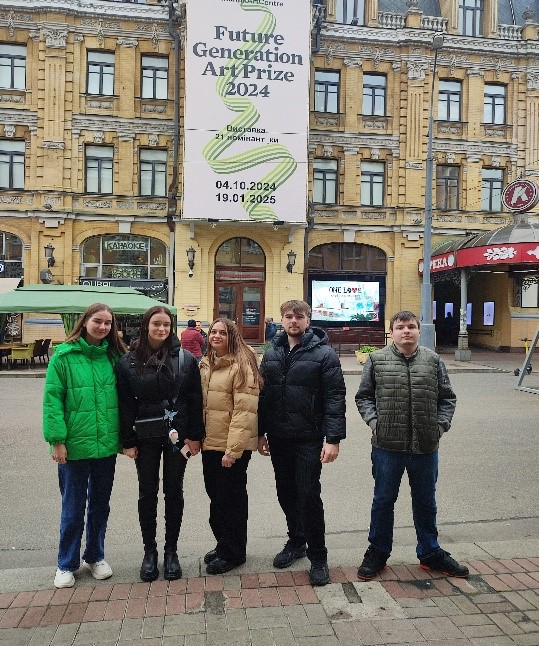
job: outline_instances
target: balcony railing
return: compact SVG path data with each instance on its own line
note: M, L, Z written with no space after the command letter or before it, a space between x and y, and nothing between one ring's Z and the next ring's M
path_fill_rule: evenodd
M401 14L397 14L389 12L379 12L378 16L378 20L380 27L394 29L400 29L405 27L405 16Z
M446 18L435 16L422 16L421 23L422 28L439 32L447 32L448 19Z
M501 39L511 40L515 40L520 41L522 38L522 27L515 25L504 25L500 24L498 27L498 37Z

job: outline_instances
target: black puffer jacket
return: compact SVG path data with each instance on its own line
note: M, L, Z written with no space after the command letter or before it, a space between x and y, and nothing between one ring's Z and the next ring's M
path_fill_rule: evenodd
M328 337L322 329L309 327L303 337L301 346L293 351L289 358L288 336L284 333L276 336L271 347L265 352L260 369L264 380L264 387L260 395L259 412L259 434L281 439L312 440L325 438L328 443L337 443L346 437L346 408L344 379L339 360L335 352L328 344Z
M137 445L137 439L133 429L135 419L162 416L166 407L170 410L170 402L179 391L175 407L177 413L173 420L173 426L178 432L181 441L187 437L192 440L202 440L204 431L202 412L202 392L199 367L196 360L190 352L184 350L184 360L181 374L174 378L172 361L177 372L177 359L180 348L179 340L175 335L172 340L172 359L161 367L157 361L148 362L142 375L137 373L133 351L123 356L116 368L120 418L120 437L124 448L131 448Z

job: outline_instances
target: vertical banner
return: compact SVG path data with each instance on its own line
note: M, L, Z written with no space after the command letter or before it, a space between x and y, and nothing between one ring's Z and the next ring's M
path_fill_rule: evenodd
M304 222L306 217L307 183L307 145L309 106L310 35L310 0L187 0L187 39L185 51L186 95L185 104L184 145L183 218L249 221L269 221Z

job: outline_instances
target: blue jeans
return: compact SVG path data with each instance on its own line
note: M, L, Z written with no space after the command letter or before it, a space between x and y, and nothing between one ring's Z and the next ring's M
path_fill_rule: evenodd
M104 559L104 541L110 509L109 503L115 474L116 455L104 458L76 460L58 465L58 474L62 505L60 528L60 540L58 556L58 568L65 571L76 571L80 565L80 551L86 511L86 545L83 558L87 563L94 563Z
M417 540L416 552L419 559L425 558L440 550L437 538L436 516L437 510L435 496L438 473L438 451L426 454L392 451L373 447L371 455L373 476L375 483L369 537L369 544L388 558L392 550L394 519L394 505L397 499L403 472L407 470L411 492L413 517Z

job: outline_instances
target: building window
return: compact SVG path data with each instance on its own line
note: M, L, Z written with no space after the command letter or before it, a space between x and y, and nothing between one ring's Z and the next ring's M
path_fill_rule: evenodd
M339 72L335 72L315 70L315 112L338 113L339 99L339 86L340 76Z
M147 99L168 99L168 58L164 57L148 56L142 56L142 98Z
M361 206L382 206L384 202L385 168L384 163L374 162L361 162Z
M3 270L0 270L0 277L5 278L14 278L23 277L23 245L22 240L13 234L6 232L0 231L0 267L3 266Z
M503 189L503 170L495 168L482 168L482 192L481 197L482 203L481 207L483 211L501 211L502 209L501 197Z
M126 234L124 235L109 235L89 238L83 243L81 258L81 275L86 278L131 279L137 280L156 279L165 279L167 275L167 248L163 242L154 238Z
M485 84L484 93L484 124L506 124L505 114L506 116L506 87L502 85L491 85Z
M374 74L364 74L363 81L363 100L362 111L363 115L370 115L385 116L386 112L386 85L387 83L386 76Z
M338 164L337 160L332 160L314 159L313 184L313 202L321 204L337 204L337 186Z
M26 86L26 56L27 48L23 45L0 44L0 87L6 89L13 89L24 90Z
M25 141L0 140L0 188L7 189L24 189L25 164Z
M95 146L86 146L86 192L98 194L112 194L113 180L113 148L109 146Z
M140 149L140 195L145 196L166 196L167 192L166 184L167 168L167 150L145 149Z
M337 272L335 271L364 273L371 272L386 273L386 253L381 249L373 246L354 243L327 243L315 247L309 251L309 272L316 271Z
M458 209L459 197L459 166L446 166L440 165L436 167L436 208L443 210L454 210Z
M336 22L344 24L364 25L364 0L337 0L336 15Z
M457 81L440 80L439 84L438 103L438 119L444 121L460 121L461 117L461 108L462 84Z
M98 51L88 51L87 57L87 94L104 95L109 96L114 94L114 83L115 57L114 53L110 53Z
M481 36L483 31L483 0L460 0L459 5L459 33L463 35L474 36Z

